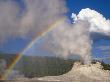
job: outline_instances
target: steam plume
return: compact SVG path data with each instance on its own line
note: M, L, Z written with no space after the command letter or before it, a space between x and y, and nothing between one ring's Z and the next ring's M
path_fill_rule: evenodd
M0 41L3 41L8 38L13 37L23 37L23 38L29 35L30 34L32 34L34 36L38 36L39 34L40 33L48 29L49 25L57 20L58 20L58 18L62 17L62 14L66 12L66 9L64 5L65 4L63 0L24 0L24 8L21 8L23 12L20 11L20 7L16 1L10 0L5 0L0 1L0 13L1 11L0 16Z
M52 30L54 31L50 32L51 33L47 35L50 37L47 38L48 42L46 41L47 42L45 46L46 46L46 50L47 48L48 50L53 52L59 56L65 57L66 58L70 56L71 55L76 55L81 57L81 58L84 62L86 64L90 63L91 59L91 47L92 41L90 37L91 32L95 32L100 33L107 35L109 35L110 29L110 21L105 19L101 14L94 10L92 10L88 8L85 9L82 9L79 13L78 15L74 14L72 14L72 16L74 23L72 24L68 23L66 20L64 21L54 29Z
M80 57L84 62L85 63L90 63L91 58L90 54L91 56L91 41L89 35L90 35L89 32L89 23L86 21L82 21L80 20L73 24L72 25L68 23L65 21L64 21L49 34L51 35L48 35L47 40L49 40L48 42L46 41L47 42L45 46L46 46L46 49L48 49L56 54L58 55L56 56L61 56L65 58L69 57L71 55L75 55L80 56Z

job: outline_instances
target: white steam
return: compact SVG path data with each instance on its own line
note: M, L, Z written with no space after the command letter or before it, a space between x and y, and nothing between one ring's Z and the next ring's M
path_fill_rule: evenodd
M50 33L46 39L50 41L46 41L45 48L50 51L54 52L57 56L61 56L67 58L68 58L68 57L73 55L74 58L74 54L76 56L80 56L80 57L86 65L87 64L91 62L91 47L92 41L90 37L91 32L96 32L108 35L110 31L110 24L109 20L106 20L101 14L94 10L92 10L88 8L85 9L82 9L79 13L78 15L74 14L72 14L72 16L74 23L72 24L68 23L66 20L64 21L54 29Z
M49 40L45 45L47 50L48 48L50 52L51 51L58 55L59 56L61 56L65 58L69 57L71 55L79 56L83 62L87 64L88 63L90 63L91 59L91 41L89 35L90 37L89 27L89 23L86 21L80 21L82 20L78 21L72 25L68 23L65 22L67 21L64 21L53 30L48 37L47 40L49 39Z
M5 0L0 1L0 41L3 41L8 38L13 37L25 37L29 35L30 34L35 35L33 36L38 36L39 34L40 33L48 29L49 25L57 20L61 17L62 17L62 14L66 12L66 9L64 5L65 4L63 0L24 0L24 6L25 7L21 8L20 7L16 1L10 0ZM22 9L23 12L22 13L20 9Z

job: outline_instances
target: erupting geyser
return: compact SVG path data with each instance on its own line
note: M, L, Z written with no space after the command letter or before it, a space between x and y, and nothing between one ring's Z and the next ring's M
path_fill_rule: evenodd
M66 58L70 55L75 55L80 56L81 59L84 63L84 65L82 65L79 63L78 62L74 64L72 70L67 73L63 75L57 76L51 76L40 78L37 79L43 81L51 81L68 82L110 82L110 71L104 70L102 68L101 64L97 62L96 64L91 64L91 47L92 41L90 37L90 34L93 32L101 33L109 36L110 30L110 21L105 19L102 15L94 10L92 10L88 8L81 10L78 15L74 14L72 14L72 17L74 21L73 24L68 23L66 20L64 21L49 33L51 34L47 36L46 39L47 41L49 38L48 44L47 42L48 48L48 49L56 54L57 54Z
M74 63L73 68L67 73L62 75L56 76L49 76L38 78L34 78L30 79L26 78L21 78L22 79L20 80L33 81L38 81L38 80L42 82L42 81L57 82L110 82L110 71L106 70L103 70L101 65L98 61L96 64L92 64L91 62L92 58L91 56L92 40L90 36L92 32L93 34L94 32L98 33L101 33L108 36L110 35L110 21L105 19L102 15L94 10L92 10L88 8L81 10L78 15L74 14L72 14L73 22L74 20L73 24L70 23L66 20L64 20L54 28L43 38L45 42L43 44L43 48L52 52L58 56L62 57L67 58L70 56L74 56L73 57L77 56L81 59L84 64L83 66L80 62L78 62ZM17 79L21 79L19 78L17 78Z
M110 20L108 20L101 14L94 10L88 9L90 8L82 9L77 16L74 12L72 15L73 21L73 23L68 22L68 18L66 18L64 14L67 13L67 9L65 5L65 1L63 0L13 0L1 0L0 3L0 43L4 42L4 40L6 40L11 37L12 38L20 38L28 40L30 38L32 38L36 36L35 40L30 43L20 54L9 67L9 70L3 75L3 79L6 79L10 72L14 67L22 56L29 48L33 46L33 44L39 40L39 38L43 37L44 41L41 45L43 49L45 49L55 55L58 56L65 58L73 57L78 57L85 64L83 65L78 62L74 63L73 68L67 73L62 75L56 76L48 76L40 78L34 78L30 79L26 78L22 78L23 81L23 79L29 82L38 80L42 82L43 81L48 81L52 82L53 81L58 82L56 81L63 82L110 82L110 71L104 70L102 68L101 64L97 62L96 64L91 64L92 56L91 50L92 48L92 44L91 33L100 33L104 35L110 36ZM16 1L20 3L22 6L21 8ZM21 2L21 1L23 1L23 6ZM57 25L56 21L57 22L59 23ZM21 78L16 78L19 79Z

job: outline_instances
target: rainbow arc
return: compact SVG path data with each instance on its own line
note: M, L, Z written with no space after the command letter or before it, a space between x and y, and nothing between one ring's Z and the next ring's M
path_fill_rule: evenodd
M23 54L25 54L26 51L31 48L34 44L35 43L41 38L44 36L53 29L55 28L60 24L65 21L66 18L62 18L58 20L49 26L48 29L44 32L38 33L40 34L36 36L38 37L36 37L23 49L21 53L17 54L17 55L13 61L9 66L7 71L5 73L1 79L3 80L7 79L8 75L9 75L16 64L21 58Z

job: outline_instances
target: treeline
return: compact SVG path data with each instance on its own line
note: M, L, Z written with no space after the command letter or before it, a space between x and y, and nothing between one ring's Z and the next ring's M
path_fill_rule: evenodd
M110 64L107 64L103 62L105 61L93 60L92 63L100 62L103 67L104 70L109 70L110 72Z
M11 64L13 63L15 59L18 55L12 54L0 53L0 59L4 59L6 61L7 65L7 70L10 65Z
M37 57L33 56L23 56L20 61L19 61L15 67L15 69L19 70L27 77L31 77L29 78L34 77L48 76L52 75L50 76L55 75L61 75L67 72L72 68L73 64L74 61L72 60L66 60L58 58L52 57L43 57L35 56Z
M79 61L78 60L74 60L70 59L66 60L60 58L52 57L47 57L31 56L22 56L22 57L19 61L14 68L14 70L18 70L21 74L25 75L25 77L29 77L30 78L35 77L48 76L52 75L51 76L57 75L61 75L69 71L69 69L70 71L75 61ZM7 63L7 69L8 67L13 61L17 56L18 55L4 54L0 54L0 59L4 59ZM108 70L110 70L110 64L106 64L103 62L100 63L103 65L103 69ZM97 62L95 61L91 62L93 63Z

